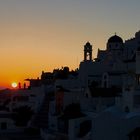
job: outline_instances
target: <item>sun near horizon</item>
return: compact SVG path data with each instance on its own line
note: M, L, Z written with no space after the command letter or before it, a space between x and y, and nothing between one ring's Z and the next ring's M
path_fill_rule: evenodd
M17 88L18 85L17 82L12 82L11 85L12 88Z

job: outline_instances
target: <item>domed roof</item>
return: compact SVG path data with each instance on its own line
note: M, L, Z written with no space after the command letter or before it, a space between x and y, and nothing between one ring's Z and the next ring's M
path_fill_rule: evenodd
M108 43L123 43L123 42L122 38L116 35L113 36L108 39Z

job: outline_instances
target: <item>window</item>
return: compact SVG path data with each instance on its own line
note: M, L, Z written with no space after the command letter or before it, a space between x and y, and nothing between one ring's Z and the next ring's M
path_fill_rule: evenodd
M1 125L1 130L6 130L7 128L7 123L6 122L2 122Z
M104 81L104 88L107 88L107 81Z
M111 45L109 45L109 49L111 49Z
M104 75L104 79L106 80L107 79L107 75Z
M120 54L122 53L118 52L118 56L122 55Z
M129 107L127 105L124 110L126 110L124 111L128 113L129 111Z

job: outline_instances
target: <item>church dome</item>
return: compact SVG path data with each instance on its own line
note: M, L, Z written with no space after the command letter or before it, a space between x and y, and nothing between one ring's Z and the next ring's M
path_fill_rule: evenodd
M123 43L123 42L122 38L116 35L113 36L108 39L108 43Z

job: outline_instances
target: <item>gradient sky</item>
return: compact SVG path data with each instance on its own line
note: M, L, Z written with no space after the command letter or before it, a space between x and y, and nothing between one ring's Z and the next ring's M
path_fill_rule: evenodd
M80 61L83 60L83 45L89 40L93 46L93 54L96 58L96 53L98 48L105 49L107 40L110 36L114 35L115 32L125 40L133 37L135 33L140 29L140 0L0 0L0 69L0 86L9 86L12 81L21 82L26 78L35 78L41 75L41 70L47 71L51 71L55 68L61 68L61 66L68 66L72 69L78 67Z

